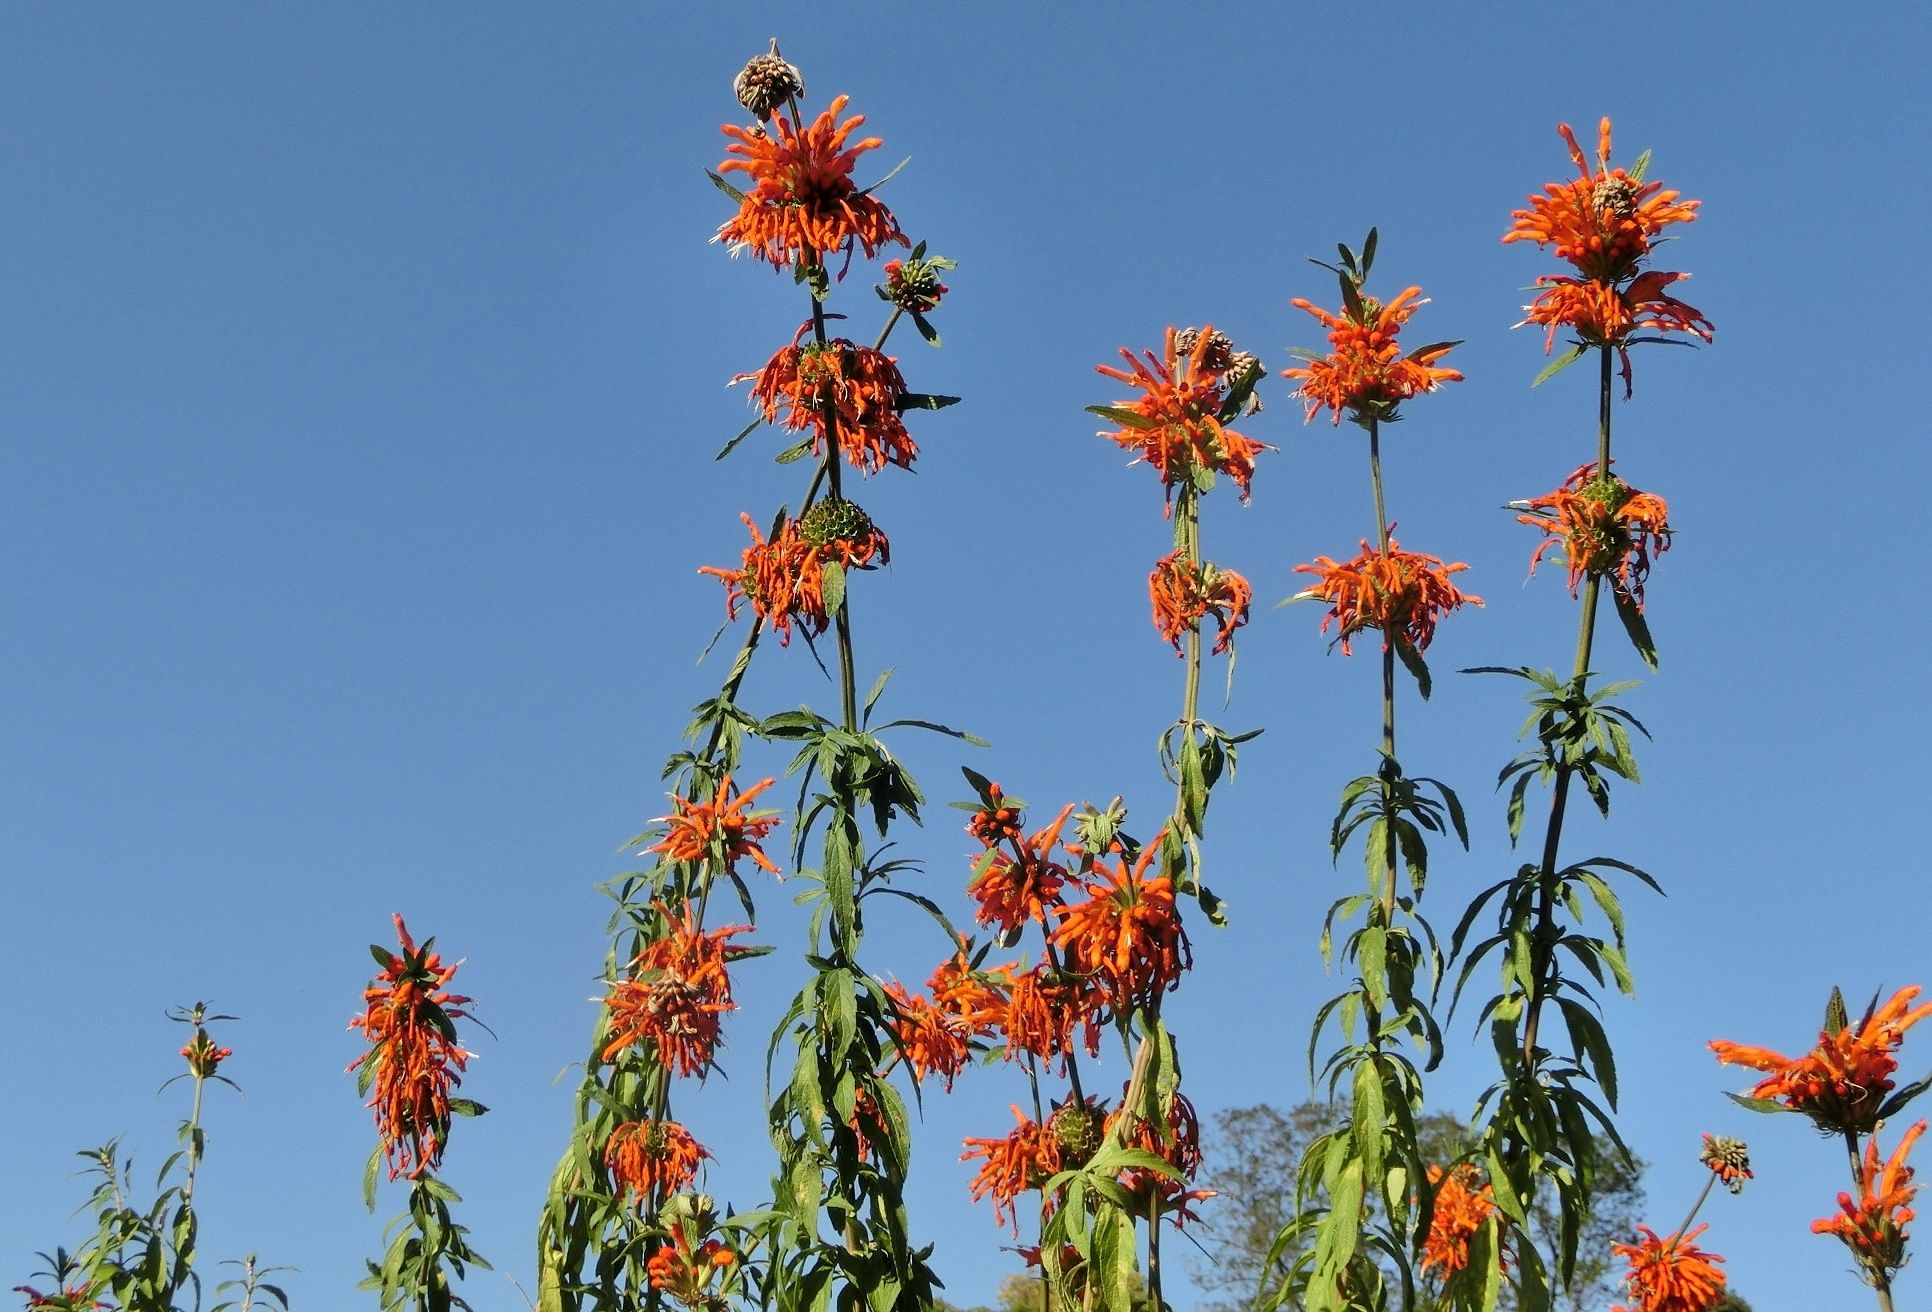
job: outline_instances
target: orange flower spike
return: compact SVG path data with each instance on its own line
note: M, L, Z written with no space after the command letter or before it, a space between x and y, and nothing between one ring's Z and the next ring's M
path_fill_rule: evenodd
M1120 352L1127 369L1096 365L1097 372L1134 388L1142 394L1111 407L1139 416L1142 422L1099 433L1158 471L1170 499L1176 486L1191 479L1198 470L1226 475L1234 480L1244 501L1249 498L1257 454L1270 448L1225 426L1219 417L1228 397L1229 374L1235 357L1228 340L1210 326L1195 331L1183 350L1183 336L1170 325L1165 331L1161 355L1145 351L1140 358L1124 347Z
M712 1156L676 1121L645 1120L622 1123L613 1130L606 1146L605 1161L618 1195L629 1193L639 1208L688 1188L695 1179L700 1161Z
M346 1069L358 1073L361 1090L374 1092L367 1104L373 1110L390 1178L418 1178L439 1164L452 1114L450 1094L472 1054L457 1043L454 1021L469 1017L463 1006L472 1000L445 988L461 964L444 966L439 953L418 949L399 914L393 918L402 952L386 954L383 969L364 991L365 1009L349 1026L363 1031L371 1048Z
M1628 1259L1631 1269L1625 1280L1629 1294L1637 1302L1634 1308L1613 1307L1613 1312L1710 1312L1724 1297L1725 1275L1715 1264L1725 1260L1690 1243L1707 1228L1706 1224L1666 1240L1640 1224L1641 1240L1636 1244L1614 1244L1611 1251Z
M898 982L889 982L884 987L897 1012L891 1026L899 1051L917 1083L934 1073L938 1074L949 1092L955 1078L971 1060L973 1027L959 1015L923 996L910 995Z
M685 905L676 919L662 902L652 904L666 931L643 948L625 977L615 982L604 1002L610 1018L610 1037L601 1055L604 1062L616 1061L624 1050L645 1040L653 1044L656 1061L681 1076L702 1075L710 1069L720 1037L720 1016L734 1010L727 964L749 950L728 946L731 938L750 931L750 925L736 925L709 932L699 929L692 906Z
M769 777L732 798L732 780L728 774L721 779L711 802L694 802L673 793L674 814L653 820L667 826L665 837L647 849L675 862L712 863L729 872L739 859L747 857L772 875L780 872L758 845L780 821L775 814L756 814L745 811L753 799L776 782Z
M1838 1194L1839 1214L1813 1221L1811 1228L1817 1234L1836 1234L1866 1268L1892 1272L1906 1264L1907 1226L1916 1217L1911 1205L1915 1198L1914 1169L1905 1165L1905 1159L1928 1126L1922 1119L1907 1130L1889 1159L1880 1165L1876 1136L1868 1140L1858 1178L1860 1195L1855 1201L1849 1193Z
M1708 1045L1722 1063L1745 1066L1768 1073L1750 1092L1754 1098L1780 1101L1790 1110L1806 1113L1822 1129L1833 1132L1871 1133L1898 1064L1894 1055L1906 1029L1932 1014L1932 1002L1912 1007L1922 988L1915 985L1903 988L1855 1023L1848 1023L1836 1033L1820 1032L1818 1043L1808 1054L1794 1059L1766 1048L1713 1039Z
M1105 987L1091 976L1070 974L1056 970L1047 962L1015 977L1001 1021L1006 1041L1005 1058L1010 1061L1023 1052L1038 1058L1051 1069L1057 1059L1062 1069L1075 1044L1075 1031L1080 1031L1080 1043L1090 1055L1097 1055L1109 1000Z
M1321 555L1311 564L1297 565L1294 571L1316 575L1319 581L1296 598L1329 601L1331 608L1321 624L1321 633L1336 624L1343 655L1352 655L1350 640L1359 631L1371 628L1382 632L1385 650L1396 637L1419 655L1428 648L1441 618L1463 605L1483 605L1482 598L1461 592L1450 577L1469 568L1463 563L1447 564L1437 557L1402 550L1392 538L1387 553L1377 551L1364 539L1359 556L1345 563Z
M1002 1029L1017 966L1011 963L987 970L975 971L963 950L938 967L927 982L936 1008L954 1017L972 1038L983 1038Z
M844 250L849 258L855 242L869 260L882 245L909 244L888 207L853 184L851 173L859 156L884 144L878 137L867 137L848 144L852 132L865 122L863 114L838 121L849 100L841 94L807 126L800 128L782 111L772 118L772 130L726 124L722 131L733 140L717 173L741 172L750 179L737 214L719 228L713 240L725 243L733 255L746 251L782 270L802 260L821 262L834 251Z
M841 338L800 343L810 326L802 324L791 345L781 348L759 372L734 376L730 382L752 381L751 399L766 421L790 431L812 431L814 452L822 452L828 425L835 425L838 445L848 462L868 475L890 464L909 469L918 451L898 412L906 388L895 357Z
M1476 1169L1466 1164L1446 1173L1440 1165L1430 1164L1427 1169L1428 1181L1437 1186L1430 1227L1419 1262L1420 1270L1427 1275L1433 1268L1445 1280L1467 1267L1470 1242L1495 1209L1491 1185L1480 1182Z
M1528 240L1540 246L1554 246L1557 257L1570 263L1588 280L1617 283L1635 273L1638 261L1650 252L1655 237L1673 223L1694 221L1699 201L1680 201L1678 192L1654 182L1637 182L1625 169L1609 167L1611 132L1608 117L1600 122L1597 158L1593 169L1566 123L1557 128L1580 175L1575 181L1546 184L1541 195L1530 196L1527 208L1513 211L1511 229L1502 239L1505 243Z
M1329 331L1330 354L1284 371L1282 377L1302 380L1298 392L1306 407L1306 419L1311 420L1323 409L1331 410L1338 425L1346 412L1355 420L1391 418L1401 401L1463 378L1459 371L1437 365L1454 344L1436 344L1403 357L1396 339L1400 330L1426 300L1418 300L1422 288L1412 285L1386 304L1364 297L1361 301L1362 318L1334 314L1300 297L1290 303L1312 315Z

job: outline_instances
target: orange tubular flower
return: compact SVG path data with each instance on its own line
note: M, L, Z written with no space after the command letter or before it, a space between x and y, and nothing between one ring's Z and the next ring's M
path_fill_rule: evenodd
M726 1304L713 1287L716 1279L739 1261L739 1255L715 1237L693 1247L682 1223L670 1226L670 1243L658 1249L647 1262L647 1277L652 1288L667 1293L673 1300L695 1309L722 1308Z
M695 1179L699 1162L712 1156L676 1121L645 1120L622 1123L611 1132L604 1158L617 1191L634 1195L634 1204L640 1208L689 1187Z
M791 345L780 349L760 372L735 376L730 382L752 381L751 399L767 421L791 431L811 431L814 452L822 452L828 426L834 428L839 449L850 464L869 475L889 464L910 469L918 449L901 419L899 406L907 391L895 357L842 338L800 344L809 326L801 326Z
M897 981L885 984L885 991L894 1004L896 1015L891 1025L899 1051L917 1083L930 1075L937 1072L949 1092L955 1078L971 1059L972 1025L963 1017L923 996L910 995Z
M1297 596L1330 602L1331 609L1320 627L1324 634L1335 623L1344 655L1351 655L1350 639L1361 630L1374 629L1383 633L1384 650L1397 640L1419 655L1432 641L1439 619L1462 605L1483 605L1481 598L1461 592L1449 577L1468 568L1464 563L1445 564L1439 557L1404 551L1391 539L1387 553L1375 551L1364 539L1360 555L1345 564L1321 555L1313 563L1295 566L1295 571L1316 575L1321 581Z
M402 951L396 955L376 948L384 969L364 991L365 1013L350 1020L350 1028L362 1029L371 1047L346 1069L358 1073L359 1092L374 1092L367 1105L373 1108L390 1179L419 1177L439 1164L452 1116L450 1093L472 1054L457 1043L454 1022L470 1015L463 1008L471 999L445 989L461 963L444 966L440 955L432 951L433 938L418 949L399 914L393 918Z
M979 871L968 886L968 893L978 903L977 922L985 926L996 926L1002 935L1011 935L1029 921L1046 926L1053 909L1059 905L1067 870L1050 856L1074 807L1068 803L1052 823L1023 839L1017 835L1017 812L1001 822L998 811L977 813L970 827L974 832L1003 833L1010 826L1017 857L994 851L983 854L976 866Z
M742 172L751 180L736 215L719 228L714 240L725 243L734 255L744 250L782 270L800 262L821 263L828 254L843 249L849 258L855 242L870 259L883 244L908 244L889 208L852 182L853 165L860 155L884 144L874 136L846 145L852 131L864 122L862 114L837 122L849 99L841 94L803 130L783 111L772 116L773 132L725 124L722 131L733 140L717 173Z
M1050 939L1065 955L1066 969L1092 976L1101 983L1113 1009L1120 1014L1150 1002L1162 992L1177 987L1181 973L1191 966L1191 949L1175 903L1172 879L1164 875L1147 877L1162 844L1159 833L1142 850L1130 869L1123 856L1109 869L1105 861L1096 862L1091 882L1085 883L1086 901L1055 909L1061 920Z
M1458 370L1436 366L1456 343L1440 343L1424 346L1404 357L1396 340L1399 330L1426 300L1417 300L1422 288L1412 285L1385 305L1370 298L1361 299L1359 313L1345 309L1342 315L1333 314L1297 297L1290 304L1311 314L1329 330L1330 355L1310 359L1305 366L1284 370L1282 377L1302 380L1299 390L1309 421L1323 408L1331 410L1338 425L1346 411L1355 422L1392 419L1399 403L1417 394L1434 390L1442 383L1463 380Z
M776 781L769 777L733 797L731 776L722 777L712 801L696 803L673 793L674 814L656 818L653 822L667 825L665 837L647 849L675 862L710 863L720 870L731 870L739 859L748 857L768 873L780 873L758 844L780 821L775 814L747 813L746 806Z
M1433 1270L1445 1281L1468 1266L1470 1242L1495 1209L1491 1186L1480 1181L1480 1175L1473 1166L1465 1164L1445 1173L1441 1165L1429 1164L1426 1178L1437 1188L1429 1233L1426 1238L1419 1265L1424 1275Z
M1903 1162L1928 1125L1923 1119L1907 1130L1891 1157L1880 1167L1876 1137L1868 1141L1858 1179L1860 1195L1856 1201L1848 1192L1838 1194L1839 1214L1812 1222L1814 1233L1837 1235L1866 1269L1888 1274L1906 1264L1907 1225L1916 1217L1910 1205L1915 1197L1914 1170Z
M197 1079L215 1078L219 1065L234 1054L232 1049L217 1045L206 1030L198 1028L192 1040L180 1050L180 1054L187 1062L190 1074Z
M789 519L768 542L749 516L740 514L753 539L736 571L714 566L701 566L697 572L717 577L725 584L728 617L736 619L740 601L748 601L757 615L779 633L781 645L788 645L792 624L796 621L809 637L819 636L830 626L831 614L825 592L826 566L835 562L844 570L865 569L889 561L889 541L866 519L863 531L850 536L832 536L813 541L815 507L804 519ZM851 504L826 502L822 506Z
M1632 1308L1613 1307L1612 1312L1708 1312L1724 1298L1725 1274L1714 1265L1725 1260L1690 1243L1708 1227L1701 1225L1686 1233L1664 1241L1647 1227L1637 1226L1643 1237L1638 1244L1613 1244L1613 1252L1628 1259L1631 1269L1626 1279L1628 1292L1637 1304Z
M1541 529L1548 535L1531 556L1531 573L1551 547L1559 546L1568 569L1568 582L1573 598L1585 576L1608 576L1617 592L1642 610L1645 582L1654 558L1668 549L1671 539L1667 502L1654 494L1638 492L1613 474L1599 479L1595 463L1580 466L1557 490L1527 502L1528 512L1517 516L1518 522Z
M1244 501L1249 497L1256 456L1268 447L1224 426L1222 416L1229 400L1229 373L1233 356L1226 338L1209 327L1196 331L1185 349L1176 343L1180 335L1171 326L1166 329L1161 356L1145 351L1140 358L1123 348L1120 353L1128 368L1096 366L1100 373L1139 390L1141 394L1111 407L1137 417L1117 430L1099 433L1158 470L1170 498L1176 486L1207 473L1225 474L1235 481Z
M1708 1045L1722 1063L1746 1066L1769 1074L1750 1091L1753 1098L1781 1101L1790 1110L1805 1113L1825 1132L1871 1133L1898 1064L1894 1055L1906 1029L1932 1013L1932 1001L1912 1009L1921 987L1913 985L1901 989L1881 1007L1874 1005L1856 1024L1848 1024L1834 1033L1821 1031L1816 1048L1796 1060L1768 1049L1714 1039Z
M702 1075L710 1069L720 1037L720 1016L735 1009L727 965L748 950L729 946L730 938L750 931L750 925L736 925L709 932L699 929L692 906L686 904L676 918L661 901L652 905L667 930L638 953L626 977L615 982L604 1002L610 1018L610 1037L601 1055L605 1062L615 1061L624 1050L645 1040L653 1044L657 1062L680 1076Z
M1610 169L1611 123L1607 117L1600 121L1596 167L1592 170L1567 123L1557 128L1580 175L1575 181L1547 184L1542 195L1529 197L1528 208L1512 212L1513 225L1502 241L1534 241L1539 246L1554 246L1557 257L1571 263L1586 280L1617 283L1634 274L1639 260L1650 252L1654 237L1672 223L1694 221L1699 201L1679 201L1679 193L1654 182L1640 182L1622 168Z
M1178 550L1159 560L1149 579L1154 623L1161 636L1173 645L1177 656L1182 656L1181 635L1196 628L1210 612L1215 616L1219 631L1212 651L1218 655L1227 651L1232 643L1233 631L1248 621L1252 590L1243 576L1203 561L1198 570L1190 566L1182 551Z
M1003 1138L967 1138L960 1160L984 1159L971 1184L971 1196L975 1201L992 1194L996 1223L1009 1226L1017 1238L1019 1232L1015 1202L1019 1194L1038 1188L1061 1169L1061 1150L1055 1134L1045 1126L1029 1121L1017 1106L1010 1107L1018 1127Z
M1569 327L1588 345L1621 347L1638 329L1692 334L1708 342L1714 337L1714 327L1697 309L1663 292L1664 288L1690 275L1676 272L1645 272L1620 291L1614 284L1551 276L1538 279L1539 294L1526 310L1526 322L1547 326L1546 354L1553 346L1558 327Z

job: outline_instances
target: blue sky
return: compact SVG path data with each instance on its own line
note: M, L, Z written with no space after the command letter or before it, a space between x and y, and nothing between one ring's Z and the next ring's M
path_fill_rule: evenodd
M1150 831L1166 800L1152 744L1179 707L1181 668L1147 625L1145 571L1167 548L1155 478L1097 439L1081 407L1119 394L1093 367L1177 324L1212 322L1278 370L1321 333L1288 299L1331 300L1333 280L1303 261L1379 226L1378 288L1426 287L1416 341L1455 336L1465 383L1414 404L1387 444L1391 507L1403 545L1462 561L1487 606L1443 627L1433 703L1403 706L1404 763L1459 787L1478 828L1469 857L1443 852L1428 896L1445 930L1469 893L1513 866L1489 781L1515 748L1517 691L1460 666L1567 662L1575 614L1556 570L1523 582L1531 535L1497 507L1546 490L1589 455L1595 395L1583 368L1531 393L1541 335L1508 330L1548 257L1497 240L1526 194L1568 168L1554 124L1616 120L1618 160L1655 148L1653 175L1704 203L1660 261L1718 326L1713 349L1639 354L1636 399L1615 412L1621 473L1669 498L1679 534L1650 588L1664 669L1629 700L1659 737L1608 827L1584 817L1567 851L1608 851L1656 872L1670 898L1629 897L1639 996L1607 1005L1625 1076L1624 1132L1649 1160L1655 1224L1673 1226L1697 1183L1700 1130L1749 1135L1759 1183L1706 1212L1737 1287L1759 1308L1857 1305L1841 1249L1806 1232L1842 1186L1840 1156L1794 1120L1759 1121L1723 1102L1711 1036L1802 1049L1834 982L1855 999L1932 975L1922 903L1927 564L1911 499L1932 482L1913 312L1926 301L1922 13L1777 5L1624 11L1228 5L1187 13L1082 5L899 12L856 6L142 8L77 4L0 9L0 807L0 867L11 890L0 1261L24 1280L34 1250L78 1239L74 1150L116 1135L157 1166L181 1109L152 1090L179 1068L165 1006L210 997L228 1012L241 1098L213 1099L203 1251L293 1265L304 1304L343 1306L382 1225L357 1199L371 1131L343 1067L358 1051L345 1025L393 911L467 961L459 980L491 1027L465 1088L494 1111L463 1128L448 1163L479 1249L528 1286L534 1214L563 1139L604 948L601 880L627 867L616 845L666 808L656 772L724 665L693 666L723 611L699 564L735 561L744 530L803 485L761 438L720 466L710 456L750 416L725 379L761 364L805 312L789 281L706 243L729 208L700 172L722 158L731 74L776 33L818 102L845 90L905 169L885 193L909 232L959 261L938 350L896 342L911 385L967 400L915 423L922 461L861 489L894 555L854 596L861 676L896 667L887 709L971 728L993 747L899 743L936 804L927 830L901 836L933 895L959 899L971 845L948 810L964 762L1042 807L1121 794ZM1360 876L1328 866L1325 827L1339 785L1372 765L1376 662L1328 652L1314 608L1271 609L1314 554L1345 555L1372 529L1359 432L1303 422L1278 378L1246 432L1270 443L1248 508L1218 491L1204 510L1207 552L1256 584L1225 725L1265 728L1211 814L1207 872L1235 923L1196 934L1197 969L1170 1010L1202 1110L1305 1096L1305 1024L1328 993L1314 942L1320 910ZM687 1098L721 1197L755 1206L768 1175L757 1059L797 976L802 934L783 888L765 895L758 938L780 950L743 968L725 1079ZM966 1202L959 1138L1002 1132L1022 1085L999 1066L928 1102L913 1205L955 1302L986 1301L1003 1267L990 1214ZM746 698L762 711L837 699L800 647L761 653ZM880 918L869 939L879 972L922 980L943 947L923 923ZM1487 1069L1463 1024L1432 1101L1466 1109ZM870 324L877 304L856 272L833 305ZM479 1309L522 1306L506 1279L472 1281ZM1902 1075L1932 1066L1932 1038L1914 1037ZM1605 671L1638 672L1612 633Z

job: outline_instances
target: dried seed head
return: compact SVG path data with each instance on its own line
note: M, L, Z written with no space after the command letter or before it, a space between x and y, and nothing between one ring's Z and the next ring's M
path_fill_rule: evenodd
M1596 183L1592 193L1592 202L1598 210L1612 215L1620 219L1629 219L1635 215L1637 186L1626 177L1611 176L1601 179Z
M1061 1153L1063 1168L1072 1169L1085 1165L1100 1145L1104 1132L1104 1118L1096 1108L1071 1101L1057 1108L1048 1118L1047 1124Z
M804 95L804 84L799 70L780 56L776 38L772 39L770 53L753 57L734 78L733 90L742 106L762 121L769 119L772 113L789 99Z

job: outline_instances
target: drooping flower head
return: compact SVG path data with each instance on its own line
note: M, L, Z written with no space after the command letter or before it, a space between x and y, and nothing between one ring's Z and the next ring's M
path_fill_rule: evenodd
M888 983L885 989L898 1011L892 1027L898 1046L917 1082L936 1072L950 1091L953 1080L971 1058L974 1043L1000 1031L1005 1021L1007 991L1012 987L1013 966L1004 966L989 970L976 970L963 950L939 966L927 982L928 995L911 995L897 982Z
M369 1096L390 1178L418 1178L440 1162L452 1115L451 1090L458 1085L471 1053L459 1045L454 1022L470 1015L464 1008L472 999L446 990L460 963L445 965L429 939L418 949L399 914L393 918L401 949L396 953L371 945L383 969L364 991L365 1012L350 1020L350 1027L363 1030L371 1048L346 1068L358 1074L358 1090Z
M790 431L811 432L813 452L823 452L828 430L833 431L840 451L850 465L869 475L889 464L909 470L918 451L901 417L900 406L908 394L895 357L839 337L825 342L805 341L808 323L758 371L734 376L731 382L752 381L751 400L767 421Z
M1033 1122L1015 1105L1010 1108L1018 1126L1004 1137L966 1138L962 1161L980 1159L982 1164L970 1185L973 1200L992 1195L996 1223L1009 1226L1017 1237L1019 1230L1015 1201L1022 1192L1037 1189L1062 1168L1058 1138L1047 1126Z
M1186 482L1203 489L1211 475L1225 474L1236 482L1244 501L1249 497L1256 455L1269 448L1228 428L1253 390L1253 374L1225 336L1208 327L1180 332L1169 326L1160 355L1120 350L1127 369L1098 365L1097 371L1137 390L1139 394L1110 406L1092 408L1121 427L1099 433L1157 470L1171 500L1175 488Z
M977 904L976 919L980 925L996 927L1002 935L1011 935L1029 921L1047 927L1054 908L1060 905L1069 871L1052 856L1074 807L1068 803L1052 822L1029 836L1017 834L1018 813L1001 822L998 817L1001 808L975 814L974 832L1001 835L1009 825L1013 831L1007 839L1013 853L992 849L980 857L967 891Z
M700 1161L711 1156L678 1121L648 1119L621 1123L612 1132L606 1146L605 1161L619 1195L629 1193L635 1206L646 1207L650 1202L688 1189L695 1179Z
M1913 1168L1905 1165L1905 1159L1928 1125L1922 1119L1907 1130L1892 1154L1881 1166L1876 1136L1868 1140L1858 1175L1859 1197L1841 1192L1838 1197L1839 1213L1812 1222L1814 1233L1837 1235L1851 1250L1858 1262L1870 1273L1888 1275L1906 1264L1907 1226L1916 1216L1911 1206L1916 1194Z
M1364 539L1359 556L1345 563L1321 555L1311 564L1297 565L1295 571L1316 575L1319 581L1295 598L1327 601L1331 608L1320 626L1323 633L1334 623L1343 654L1351 655L1350 639L1365 628L1381 631L1385 650L1396 641L1418 655L1429 646L1441 617L1464 605L1483 605L1481 598L1460 591L1450 577L1469 568L1463 563L1446 564L1439 557L1401 550L1392 538L1386 552L1376 550Z
M747 924L706 931L700 928L690 903L675 914L660 901L652 907L661 932L640 951L624 977L614 982L604 1002L609 1018L609 1037L601 1055L605 1062L615 1061L627 1049L648 1041L658 1064L681 1076L702 1075L710 1069L720 1038L720 1016L735 1009L728 969L730 962L750 950L731 946L728 940L751 929Z
M1633 378L1628 346L1639 339L1632 336L1639 330L1687 333L1709 342L1714 338L1714 326L1694 307L1665 293L1662 289L1689 276L1681 272L1644 272L1626 287L1558 276L1543 276L1536 281L1537 295L1525 309L1525 323L1547 326L1545 353L1552 351L1559 328L1569 328L1585 346L1615 348L1627 400L1633 391Z
M1750 1165L1748 1147L1744 1141L1729 1136L1715 1136L1705 1133L1703 1146L1698 1157L1734 1195L1742 1192L1745 1181L1754 1177Z
M1050 962L1042 962L1014 978L1002 1024L1008 1060L1025 1053L1039 1060L1049 1070L1064 1068L1077 1043L1091 1055L1098 1055L1102 1028L1112 1001L1108 987L1098 977L1055 968Z
M698 572L716 577L725 585L728 617L736 619L740 602L749 602L755 614L779 634L781 645L788 645L794 622L811 638L824 633L831 623L833 604L827 593L827 566L836 564L841 571L873 568L890 560L890 542L852 502L829 501L813 508L803 519L787 518L768 540L747 514L740 517L754 540L744 551L739 569L703 565ZM844 508L843 518L816 514L822 507Z
M1512 225L1503 242L1533 241L1540 247L1553 247L1557 257L1571 263L1585 280L1618 283L1636 274L1638 262L1651 251L1654 238L1672 223L1694 221L1699 201L1680 201L1678 192L1643 179L1648 154L1640 161L1636 173L1610 167L1611 121L1606 117L1600 121L1597 155L1593 169L1567 123L1557 129L1580 176L1574 180L1546 184L1541 195L1530 196L1527 208L1512 212Z
M735 215L719 228L713 240L725 243L734 255L744 250L782 270L803 262L822 266L833 252L844 251L849 259L855 244L870 260L882 245L908 243L890 209L851 180L854 164L861 155L884 144L871 136L847 144L852 132L865 121L861 114L838 121L849 100L842 95L801 129L786 112L772 112L769 128L748 128L728 123L722 130L732 141L717 174L740 172L749 180Z
M1191 966L1191 948L1175 902L1173 882L1169 876L1149 873L1160 851L1162 835L1158 834L1131 863L1116 843L1113 860L1098 859L1083 884L1084 900L1055 909L1061 921L1050 935L1068 970L1094 977L1101 985L1118 1015L1148 1004L1161 993L1177 986L1182 973Z
M1643 1237L1635 1244L1614 1244L1612 1251L1628 1260L1630 1269L1625 1281L1628 1294L1635 1302L1634 1308L1613 1307L1613 1312L1710 1312L1724 1297L1725 1275L1716 1265L1725 1259L1699 1248L1691 1242L1708 1227L1703 1225L1665 1241L1644 1225L1637 1227Z
M1551 547L1558 547L1568 569L1568 584L1573 597L1585 577L1603 576L1640 611L1643 607L1645 582L1653 560L1669 548L1671 537L1667 502L1655 494L1640 492L1614 475L1599 477L1595 463L1580 466L1558 489L1524 503L1528 510L1517 516L1518 522L1541 529L1547 536L1531 556L1531 573Z
M1906 1029L1932 1014L1932 1001L1913 1008L1920 986L1903 987L1881 1007L1875 1001L1859 1021L1820 1031L1818 1044L1801 1058L1790 1058L1769 1049L1713 1039L1708 1045L1722 1063L1745 1066L1768 1073L1751 1091L1751 1097L1782 1102L1787 1109L1809 1115L1822 1131L1869 1134L1876 1124L1898 1064L1894 1054Z
M1466 1163L1446 1172L1439 1164L1429 1164L1426 1178L1437 1187L1430 1225L1418 1267L1423 1274L1434 1272L1445 1281L1468 1266L1471 1241L1496 1209L1491 1185L1483 1181L1475 1167Z
M1396 338L1401 329L1426 300L1418 299L1422 288L1412 285L1386 304L1356 294L1338 315L1298 297L1290 303L1312 315L1327 328L1331 350L1324 357L1307 353L1305 366L1286 369L1281 376L1301 380L1298 392L1310 421L1323 409L1331 410L1338 425L1345 414L1356 423L1393 420L1400 402L1449 382L1462 380L1461 372L1437 364L1457 343L1439 342L1420 347L1404 355Z
M1216 655L1226 652L1231 646L1234 630L1248 622L1252 590L1244 576L1203 561L1198 568L1190 564L1184 551L1176 550L1158 561L1148 580L1154 623L1162 638L1172 643L1177 656L1182 655L1181 635L1195 629L1210 613L1215 617L1218 630L1213 650Z
M674 814L652 821L667 826L663 839L646 849L675 862L710 863L718 872L732 870L738 860L747 857L767 872L777 874L778 870L758 845L780 821L776 813L747 811L751 802L776 781L769 777L734 796L731 776L721 777L714 797L698 803L673 793Z

